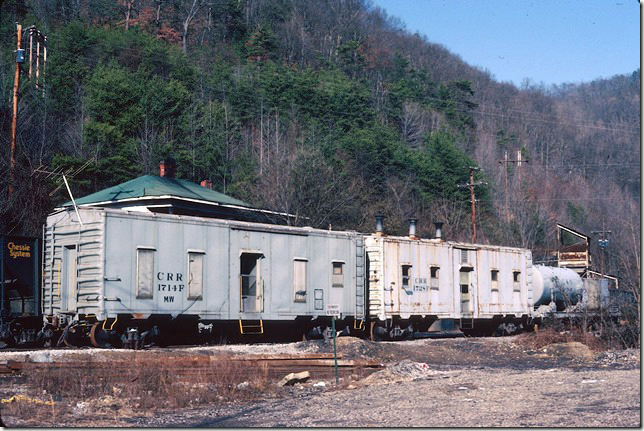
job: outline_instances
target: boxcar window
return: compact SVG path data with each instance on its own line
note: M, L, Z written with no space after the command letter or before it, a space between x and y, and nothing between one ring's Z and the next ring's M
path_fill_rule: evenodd
M491 270L491 290L494 291L498 291L498 270Z
M315 289L314 292L314 306L315 310L323 310L324 308L323 289Z
M459 281L460 289L462 294L466 294L469 292L470 276L470 272L468 271L461 270L459 273Z
M430 289L439 290L439 269L441 269L437 266L431 266L430 269Z
M188 252L188 300L201 300L203 292L203 263L205 254L197 252Z
M402 287L405 288L409 287L410 283L409 282L411 275L411 270L412 266L410 265L402 265Z
M137 248L137 254L136 291L136 299L153 299L154 268L154 257L157 250L150 248Z
M332 287L343 288L344 284L344 273L343 269L344 263L342 262L332 262Z
M307 261L305 260L296 259L294 262L294 302L306 302L306 271Z
M520 291L520 271L513 271L513 290L516 291Z

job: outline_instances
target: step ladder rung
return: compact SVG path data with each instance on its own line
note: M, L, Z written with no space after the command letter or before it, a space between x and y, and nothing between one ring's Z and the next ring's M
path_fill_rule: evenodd
M239 319L240 334L245 335L262 335L264 332L263 324L263 320L259 318L258 323L252 323L258 320L252 320L245 323L242 319Z
M464 318L466 319L461 318L460 321L460 328L463 329L473 329L474 318L473 317L471 318Z

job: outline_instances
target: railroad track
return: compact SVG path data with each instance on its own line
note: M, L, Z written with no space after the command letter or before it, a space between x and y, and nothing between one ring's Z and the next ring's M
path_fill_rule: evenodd
M80 361L76 360L49 362L10 361L0 365L0 377L27 376L37 374L82 376L86 375L95 379L107 378L125 382L157 375L179 381L196 382L206 382L223 378L248 379L262 374L272 380L279 379L292 372L309 371L312 379L321 379L333 377L336 369L333 354L302 354L298 355L276 354L274 355L253 355L235 356L213 355L163 355L152 357L139 357L128 360L123 359ZM372 360L358 359L344 359L339 353L337 363L339 376L344 376L352 374L366 375L385 367L381 363Z

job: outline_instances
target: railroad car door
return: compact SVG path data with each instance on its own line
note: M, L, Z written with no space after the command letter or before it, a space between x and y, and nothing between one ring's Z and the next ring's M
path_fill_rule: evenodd
M240 280L241 312L259 312L263 311L263 293L264 289L263 280L261 276L261 261L264 254L254 253L242 253L240 257Z
M472 314L471 293L471 277L472 271L468 268L461 268L459 271L459 285L461 301L461 314L465 316Z
M62 275L61 298L61 310L66 311L74 311L76 308L76 296L77 274L77 250L75 245L70 246L65 246L63 249Z
M476 251L465 249L455 249L455 267L458 268L458 290L460 298L461 310L461 316L468 318L473 317L474 306L473 301L474 295L474 291L476 288L476 276L475 272L476 262Z

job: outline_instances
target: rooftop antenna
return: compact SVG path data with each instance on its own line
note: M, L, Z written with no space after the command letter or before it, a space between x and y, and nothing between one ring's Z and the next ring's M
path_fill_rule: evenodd
M36 173L46 174L45 179L56 177L55 181L61 184L48 195L53 196L64 184L70 197L80 225L83 226L83 223L72 193L68 183L67 177L72 178L79 174L96 159L93 157L88 160L79 168L75 171L71 168L63 172L63 168L59 167L51 171L45 169L45 166L41 165L32 172L32 176Z
M89 159L80 167L75 171L71 168L65 171L65 175L66 175L68 179L72 179L81 172L85 169L92 163L96 160L94 156ZM60 177L55 180L60 185L48 195L53 196L63 186L63 182L62 182ZM62 168L59 169L62 171Z

